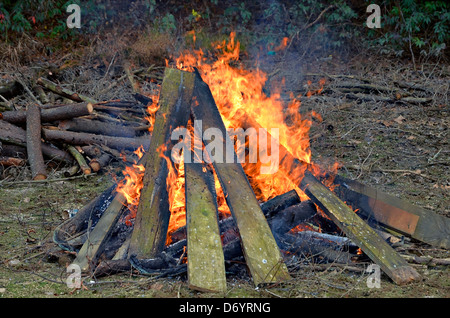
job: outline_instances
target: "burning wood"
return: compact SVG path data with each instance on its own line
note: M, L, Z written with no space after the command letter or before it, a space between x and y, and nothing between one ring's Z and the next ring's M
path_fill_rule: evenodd
M301 116L299 111L300 102L295 99L285 110L276 93L270 98L261 93L265 78L265 74L234 69L228 64L239 56L239 44L231 43L218 47L224 51L219 62L213 65L204 65L202 57L183 56L189 63L178 64L179 70L166 68L160 100L141 98L154 116L149 122L152 134L145 145L145 153L139 162L123 171L126 178L94 200L74 218L55 231L55 240L61 247L78 252L75 263L97 275L119 271L137 269L141 274L176 275L187 272L190 288L206 291L226 291L225 273L238 261L246 264L255 285L284 281L290 278L289 263L306 255L320 262L351 263L358 257L370 257L396 284L404 284L420 278L416 271L356 213L343 200L349 198L348 193L338 196L333 192L344 184L336 173L337 168L323 169L311 161L308 132L314 118L320 121L320 115ZM422 240L442 244L446 239L425 237L430 227L421 225L429 214L407 213L405 205L399 218L389 201L377 192L375 202L371 193L349 186L354 193L361 194L362 201L350 200L358 208L371 212L373 217L385 225ZM102 118L92 114L88 117L58 123L60 128L66 127L68 131L44 129L45 140L61 140L75 144L98 143L103 151L91 153L93 165L108 146L119 148L110 138L136 139L132 133L134 127L130 126L128 138L108 136L114 132L83 128L76 123ZM237 134L231 139L227 129L233 128L235 133L239 127L258 129L271 145L258 152L258 162L238 162L239 158L247 158L265 146L260 143L246 150L252 136L240 140ZM170 133L190 124L202 136L188 143L183 135L183 147L176 149ZM106 105L99 103L94 104L95 112L122 114L120 109L130 109L126 104L111 104ZM172 162L175 148L186 161ZM216 128L220 133L209 139L205 131ZM387 91L382 88L359 85L357 89ZM279 136L270 136L271 128L280 128ZM445 235L448 224L446 219L439 236ZM276 167L273 174L260 173L265 169ZM321 80L321 87L306 96L320 93L324 88ZM200 150L202 160L196 161L195 150ZM231 145L232 152L217 151ZM103 136L86 138L95 131ZM261 162L269 157L273 155L274 162ZM382 210L371 205L373 201L377 206L389 207ZM213 159L210 166L205 164L206 159ZM243 144L245 151L238 151Z

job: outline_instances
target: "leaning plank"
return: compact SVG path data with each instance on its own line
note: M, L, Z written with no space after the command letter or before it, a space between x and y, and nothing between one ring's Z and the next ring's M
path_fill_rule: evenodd
M112 148L120 150L125 149L132 149L134 150L138 148L142 145L146 151L148 149L150 142L150 138L136 138L116 137L110 136L76 132L56 130L48 129L43 129L43 135L45 140L50 141L55 141L62 142L74 145L87 145L94 144L105 145Z
M405 235L432 245L448 249L450 248L450 218L435 213L421 208L410 203L400 199L381 192L375 188L363 184L337 175L333 182L338 186L335 191L341 199L352 205L359 208L362 215L369 218L373 218L385 226L390 228Z
M110 234L121 215L124 209L126 203L126 199L122 193L116 193L114 198L97 223L92 232L88 233L87 239L78 253L76 258L73 263L79 266L83 272L94 268L98 261L98 257L105 247L105 242L107 242Z
M166 180L168 169L166 158L170 158L171 146L170 140L172 130L181 125L185 126L189 118L189 104L194 84L194 74L166 68L159 101L160 107L156 115L152 139L148 151L146 151L149 155L145 163L145 171L139 203L129 249L129 256L136 256L136 258L149 258L153 257L163 250L166 239L170 215Z
M401 285L411 282L420 278L420 275L396 252L366 223L352 210L327 188L323 185L307 170L301 182L300 187L340 228L353 242L361 248L363 252L371 258L396 284Z
M187 268L189 284L190 288L202 291L221 292L226 292L226 280L224 260L221 238L219 232L217 214L217 202L214 187L214 180L213 176L209 170L203 169L204 165L201 163L192 163L185 163L186 215L188 264Z
M50 122L62 120L69 119L82 116L90 115L94 109L92 103L79 103L77 104L67 105L53 108L43 109L41 111L41 122ZM20 111L7 111L2 113L2 119L11 123L16 124L26 123L26 111L18 110Z
M255 285L266 283L271 283L286 280L290 278L288 271L269 226L241 165L237 160L237 156L233 148L232 155L232 163L227 162L225 152L223 157L213 161L214 168L217 174L227 202L240 233L243 251ZM198 73L195 82L194 96L191 106L194 119L203 121L201 126L194 129L201 129L202 137L204 131L210 128L220 130L222 134L222 141L219 135L214 137L220 139L214 143L224 146L229 142L229 137L208 85L203 81ZM204 137L205 149L211 141ZM210 152L209 157L213 158Z
M28 159L30 166L33 180L43 180L47 178L46 165L45 165L41 147L41 111L38 105L34 104L30 104L27 108L26 113L26 140Z

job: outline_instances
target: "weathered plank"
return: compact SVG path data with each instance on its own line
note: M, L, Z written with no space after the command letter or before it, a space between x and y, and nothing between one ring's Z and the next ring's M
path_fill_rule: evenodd
M221 130L222 136L215 136L214 143L224 145L222 157L212 163L217 174L228 205L239 230L244 254L255 285L286 280L290 278L287 268L283 261L281 254L263 213L241 165L237 160L237 156L233 149L232 153L233 159L232 163L226 160L225 146L229 137L208 85L197 74L193 99L191 106L194 120L202 120L201 130L202 134L209 128ZM211 141L203 137L206 149ZM213 155L217 158L217 152ZM210 152L209 157L213 157Z
M429 244L447 249L450 248L450 218L432 212L411 204L408 202L384 193L374 188L355 181L337 175L333 183L340 186L335 190L340 198L353 206L360 209L359 213L366 217L374 219L385 226L405 235Z
M391 247L366 223L352 210L333 193L315 178L308 170L301 182L300 187L339 227L355 244L359 246L366 255L373 261L397 284L402 285L411 282L420 278L420 275Z
M126 201L124 195L120 193L116 193L115 197L105 211L92 231L88 235L86 240L73 263L79 266L83 272L84 271L93 270L97 262L98 257L103 250L111 232L118 220L125 207Z
M214 185L214 179L212 173L205 168L203 163L185 163L185 176L186 182L185 186L187 241L187 249L188 261L187 268L189 284L190 288L202 291L219 292L225 293L226 289L226 279L223 249L218 224L218 213Z
M189 103L194 85L194 74L173 69L166 68L159 101L160 107L156 114L154 127L149 148L147 152L149 155L146 161L142 188L128 255L140 258L150 258L155 256L163 250L166 238L170 215L166 180L168 169L166 160L162 156L170 158L172 144L171 139L171 130L187 124L190 113Z

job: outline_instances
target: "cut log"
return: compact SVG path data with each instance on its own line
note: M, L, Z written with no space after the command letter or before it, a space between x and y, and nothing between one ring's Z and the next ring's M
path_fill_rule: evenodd
M68 119L88 115L93 112L93 105L90 103L81 103L75 104L62 106L53 108L43 109L41 111L41 122L50 122ZM26 122L26 111L7 111L2 113L3 119L4 120L14 124L20 124Z
M331 218L350 239L361 248L364 253L368 256L398 285L402 285L419 279L420 275L394 250L366 223L352 210L327 188L318 181L312 174L307 171L302 180L300 186L303 191Z
M30 104L27 108L26 113L26 142L27 148L28 160L31 170L33 180L43 180L47 178L46 166L44 162L41 145L41 112L40 107L34 104Z
M241 165L237 160L237 156L233 149L233 163L226 163L225 152L222 157L212 163L217 174L228 205L239 230L246 262L250 270L255 285L266 283L272 283L287 280L290 276L269 226ZM201 135L204 136L203 132L207 129L211 128L220 130L222 134L222 141L217 135L215 142L225 146L230 140L227 132L210 90L197 72L194 91L194 96L191 106L194 120L202 120L202 128L197 127L194 129L201 129ZM203 137L206 150L211 141ZM213 154L208 153L211 159Z
M92 159L89 163L89 165L95 173L96 172L97 172L108 165L112 158L112 156L106 153L105 153L100 156L100 157Z
M445 217L411 204L405 201L381 192L374 188L340 176L336 176L333 183L339 186L334 190L341 199L352 205L355 209L360 208L359 214L369 219L374 219L381 224L402 234L432 245L448 249L450 248L450 218Z
M8 157L4 156L0 156L0 166L22 166L26 164L26 160L20 158Z
M168 170L166 160L162 157L170 158L171 147L167 145L173 129L181 125L185 126L189 118L189 102L191 98L194 84L194 74L166 68L159 101L160 107L156 114L154 128L149 149L145 152L149 154L145 164L145 173L143 179L144 186L141 191L140 199L129 249L129 255L138 258L150 258L160 253L164 249L170 215L166 179Z
M74 157L78 164L83 174L87 175L91 173L92 172L90 167L87 163L85 159L79 151L74 147L70 145L66 145L66 148L69 152Z
M185 163L186 215L187 239L187 247L188 263L187 267L189 284L190 288L202 291L221 292L226 292L226 280L224 258L221 239L219 232L217 202L215 194L214 182L214 178L211 172L205 168L206 166L201 163L192 163Z
M53 82L47 79L40 77L37 81L38 84L61 96L65 97L77 102L86 102L94 104L98 102L96 100L86 96L78 94L68 89L64 88Z
M112 148L120 150L125 149L136 150L142 145L146 151L148 149L150 142L150 138L146 137L140 138L135 138L117 137L84 133L65 131L57 130L43 129L44 140L50 141L61 142L74 145L87 145L94 144L105 145Z
M132 138L136 136L136 130L131 127L126 126L117 124L102 122L102 121L86 119L82 118L75 118L77 119L67 120L61 121L58 126L59 129L77 132L82 132L103 135Z

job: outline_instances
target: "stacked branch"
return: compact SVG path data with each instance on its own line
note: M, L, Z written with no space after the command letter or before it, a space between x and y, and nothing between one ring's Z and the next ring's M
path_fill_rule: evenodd
M46 160L56 160L70 167L63 174L70 177L78 173L87 174L100 171L106 167L115 160L119 161L133 155L134 151L142 146L146 151L150 142L149 130L151 126L148 120L147 105L152 103L152 99L138 93L134 94L135 101L112 100L99 102L92 98L77 93L44 78L39 78L33 90L39 94L39 103L29 103L26 110L12 107L10 102L3 102L0 114L0 142L2 142L2 151L0 159L1 166L22 166L28 163L33 180L47 179L47 171ZM19 93L21 86L14 82L7 85L0 85L6 96ZM47 92L61 96L64 104L50 104ZM87 147L95 147L96 151L83 151ZM33 93L28 89L28 95Z

